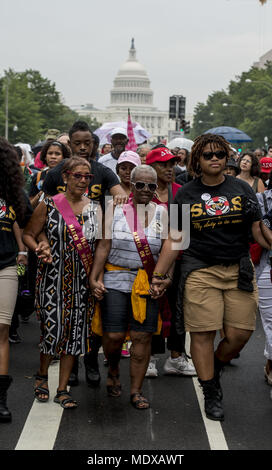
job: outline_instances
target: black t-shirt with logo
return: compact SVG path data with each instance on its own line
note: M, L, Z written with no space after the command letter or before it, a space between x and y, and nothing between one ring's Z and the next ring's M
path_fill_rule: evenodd
M12 207L6 204L6 201L0 198L0 269L3 269L7 267L16 265L16 259L18 251L18 247L13 231L13 225L16 220L16 216L15 212ZM25 193L23 194L27 201L27 205L24 219L20 226L22 228L24 228L31 216L33 211L30 203Z
M90 162L91 166L91 171L94 176L91 181L89 187L89 192L88 196L90 199L97 200L102 204L105 202L103 200L106 193L114 186L120 184L118 177L114 173L114 172L102 164L93 160ZM49 196L53 196L61 192L65 192L65 187L61 172L66 160L62 160L56 167L52 169L48 172L44 181L42 189L45 194Z
M251 225L255 221L260 220L261 216L256 196L249 184L241 180L225 174L225 180L221 184L214 186L203 185L200 177L186 184L178 191L174 201L178 206L178 211L179 217L178 224L179 230L182 230L182 204L190 204L190 245L185 251L186 254L213 264L228 262L234 262L238 260L249 252L249 238Z

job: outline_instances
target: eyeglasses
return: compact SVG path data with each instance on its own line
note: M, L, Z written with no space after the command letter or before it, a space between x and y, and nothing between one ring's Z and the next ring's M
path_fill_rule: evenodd
M155 183L147 183L139 181L135 182L130 183L133 185L134 185L136 190L139 191L144 190L142 189L146 188L151 192L155 192L157 188L157 184Z
M223 151L212 151L210 152L203 152L202 157L203 155L204 160L206 160L207 161L212 159L215 154L216 158L220 160L225 158L228 155Z
M66 171L66 173L72 175L75 179L80 180L84 179L87 180L91 180L94 175L92 174L75 173L70 171Z
M241 162L246 163L252 164L250 163L252 163L251 160L241 159L240 163L243 163Z

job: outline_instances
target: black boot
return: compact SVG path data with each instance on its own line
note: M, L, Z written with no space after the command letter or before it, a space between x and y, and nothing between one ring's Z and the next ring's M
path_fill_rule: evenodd
M7 375L0 375L0 422L10 422L12 418L12 417L11 413L7 407L7 391L12 381L12 377Z
M208 419L219 421L224 421L224 414L222 404L222 399L220 391L221 389L218 388L218 383L219 379L214 378L209 380L205 381L198 379L201 386L203 390L205 402L205 412Z
M220 378L222 374L224 366L227 364L219 360L215 354L214 355L214 377L216 381L219 393L221 397L222 400L223 398L223 392L220 383Z
M94 387L98 387L100 383L101 379L98 362L98 351L99 350L95 349L90 352L85 354L84 357L86 381L90 386Z
M73 386L77 386L79 384L78 375L78 371L79 359L80 358L76 357L74 363L72 371L69 378L68 385Z

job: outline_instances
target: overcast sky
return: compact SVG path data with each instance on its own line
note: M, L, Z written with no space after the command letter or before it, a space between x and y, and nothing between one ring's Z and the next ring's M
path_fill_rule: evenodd
M187 112L191 113L198 102L204 102L212 91L227 89L229 81L248 69L263 54L272 48L272 0L268 0L263 7L258 0L89 0L0 0L0 76L8 67L20 72L30 67L37 70L55 84L67 105L78 105L92 103L100 110L110 104L110 90L119 68L127 58L132 36L134 37L138 60L146 67L154 95L154 105L161 110L167 110L170 94L183 94L187 101Z

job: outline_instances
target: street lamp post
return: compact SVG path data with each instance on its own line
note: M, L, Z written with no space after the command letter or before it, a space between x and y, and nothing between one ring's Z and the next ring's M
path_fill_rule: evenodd
M9 116L8 118L9 104L9 86L8 77L6 77L5 95L5 137L8 141L8 122Z

